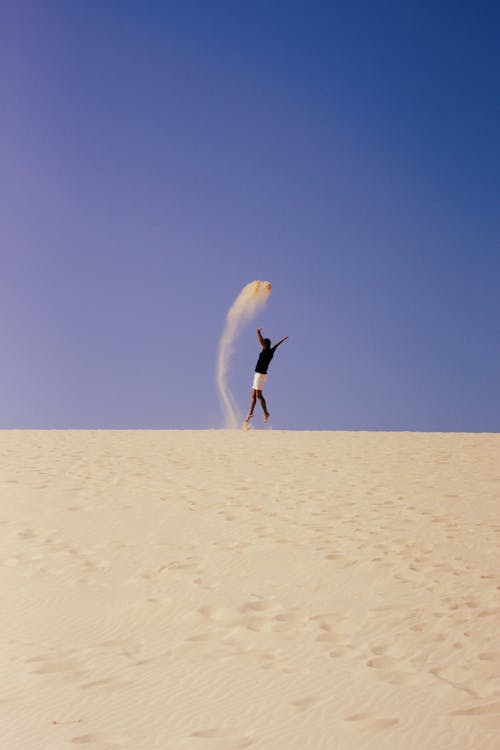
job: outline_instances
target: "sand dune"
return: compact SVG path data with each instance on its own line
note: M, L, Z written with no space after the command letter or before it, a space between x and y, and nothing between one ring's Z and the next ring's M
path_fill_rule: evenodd
M91 750L365 750L497 750L500 736L500 547L499 435L250 431L0 431L0 568L2 680L0 694L2 747L8 750L64 750L81 747Z

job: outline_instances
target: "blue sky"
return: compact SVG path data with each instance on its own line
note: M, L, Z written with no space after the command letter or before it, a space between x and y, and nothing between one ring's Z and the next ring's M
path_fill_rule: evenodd
M498 431L500 424L499 280L499 56L495 45L500 16L493 3L285 2L47 2L2 4L0 157L2 163L0 237L1 370L0 375L0 428L205 428L223 425L214 376L218 342L226 311L242 287L254 279L271 280L274 289L267 309L241 333L233 359L229 383L242 412L246 410L257 351L256 325L274 340L289 335L273 361L266 392L274 428Z

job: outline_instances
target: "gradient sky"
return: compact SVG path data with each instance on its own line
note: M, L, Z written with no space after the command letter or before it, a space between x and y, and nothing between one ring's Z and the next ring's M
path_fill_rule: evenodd
M274 428L499 431L500 423L499 111L498 4L491 2L267 2L76 0L2 1L0 24L1 161L0 266L0 428L205 428L223 425L214 374L218 342L227 309L243 286L254 279L271 280L274 289L267 309L241 333L234 356L229 382L242 412L246 410L258 348L255 326L274 340L289 335L273 361L266 391Z

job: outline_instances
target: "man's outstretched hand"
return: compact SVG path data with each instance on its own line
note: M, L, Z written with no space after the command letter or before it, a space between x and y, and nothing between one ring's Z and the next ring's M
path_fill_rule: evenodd
M288 336L286 336L283 338L275 344L274 348L276 348L280 345L286 340L288 339Z

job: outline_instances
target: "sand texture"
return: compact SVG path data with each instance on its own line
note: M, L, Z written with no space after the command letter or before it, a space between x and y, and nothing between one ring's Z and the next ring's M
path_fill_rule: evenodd
M500 435L252 431L0 431L0 576L1 630L0 737L3 750L282 750L497 750L500 746Z

